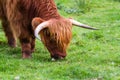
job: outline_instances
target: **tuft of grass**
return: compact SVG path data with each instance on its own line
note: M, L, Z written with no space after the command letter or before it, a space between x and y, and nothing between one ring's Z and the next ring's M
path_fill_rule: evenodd
M80 12L84 13L90 11L91 7L90 3L91 5L91 1L89 0L74 0L75 4L76 4L77 8L79 11Z
M63 0L60 1L56 1L57 5L57 7L59 10L63 10L64 11L68 14L73 14L74 13L75 14L80 13L84 13L90 11L91 8L90 3L91 5L91 1L87 0L75 0L69 1L69 3L73 3L73 5L69 4L68 3L66 7L66 4L63 3L68 1L66 0L63 1ZM68 8L68 6L69 6L69 7Z

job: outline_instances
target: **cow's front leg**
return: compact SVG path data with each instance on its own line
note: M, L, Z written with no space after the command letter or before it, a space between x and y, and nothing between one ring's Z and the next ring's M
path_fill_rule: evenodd
M22 58L31 58L32 55L30 54L32 54L31 47L30 39L26 38L24 38L20 39L20 40L22 51Z
M34 52L35 50L35 38L34 36L31 40L31 51Z

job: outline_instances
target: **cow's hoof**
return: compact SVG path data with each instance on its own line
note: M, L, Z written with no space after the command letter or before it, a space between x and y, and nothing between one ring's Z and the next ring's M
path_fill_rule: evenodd
M61 57L57 58L52 58L51 61L62 60L64 59L64 57Z
M17 45L8 45L12 48L18 47L17 46Z
M22 55L23 60L24 59L28 59L32 57L31 54L26 53L28 54L24 53Z

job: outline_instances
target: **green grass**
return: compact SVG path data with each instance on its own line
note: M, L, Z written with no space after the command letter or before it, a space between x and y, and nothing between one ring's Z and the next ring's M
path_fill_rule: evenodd
M42 43L37 40L36 43L36 50L33 54L33 58L31 59L21 59L21 55L20 46L14 49L10 48L6 43L7 41L2 30L0 28L0 80L14 80L15 76L20 78L20 80L120 80L120 7L120 2L111 0L92 0L91 3L91 9L90 11L85 13L85 14L80 13L78 14L68 14L63 10L59 10L59 11L63 16L67 17L71 17L89 25L99 28L101 30L95 31L93 31L80 28L76 27L73 27L73 37L70 45L67 51L69 53L68 54L65 60L61 60L53 62L50 60L50 56L49 52L45 49ZM71 3L69 3L68 4L68 0L61 0L61 2L60 3L66 6L70 5L67 7L75 5ZM70 2L73 2L75 0L70 0ZM56 0L57 2L60 0Z

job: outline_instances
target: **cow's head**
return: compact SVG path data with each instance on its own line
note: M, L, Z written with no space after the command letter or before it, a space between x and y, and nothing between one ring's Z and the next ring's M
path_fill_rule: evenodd
M36 38L37 38L43 42L43 43L46 47L50 53L52 58L57 59L62 59L66 57L66 50L71 40L72 34L72 25L80 26L81 27L95 30L95 28L90 27L90 26L79 23L79 22L72 19L58 18L60 19L51 19L47 21L45 21L40 18L34 18L32 21L32 25L35 33L34 33Z

